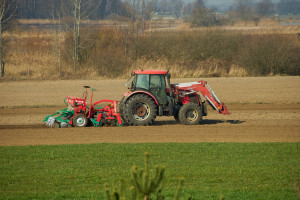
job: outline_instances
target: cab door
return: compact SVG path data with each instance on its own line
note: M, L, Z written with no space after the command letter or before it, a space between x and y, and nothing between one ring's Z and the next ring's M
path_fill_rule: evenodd
M163 75L159 75L153 74L150 77L150 91L157 99L160 105L166 105L167 103L167 95L166 88L165 77Z

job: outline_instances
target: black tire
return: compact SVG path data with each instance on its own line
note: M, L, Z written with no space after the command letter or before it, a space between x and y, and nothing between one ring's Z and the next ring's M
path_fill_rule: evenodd
M178 122L176 123L181 123L179 119L179 117L178 112L174 114L174 119Z
M120 114L121 116L123 113L123 109L125 104L124 103L125 97L123 96L119 103L118 111Z
M181 123L179 119L179 111L181 107L181 105L178 105L178 104L174 106L174 111L173 109L174 114L174 118L177 122L178 123L180 124Z
M202 119L202 113L201 108L197 105L193 103L186 103L188 104L184 104L179 111L178 117L179 115L179 120L182 124L189 125L196 125L200 123L201 123Z
M142 94L138 94L131 97L126 101L123 112L123 116L125 121L130 125L139 126L143 126L152 124L155 119L157 115L157 107L152 99L146 95Z
M119 107L118 111L122 120L125 121L124 116L124 111L125 105L124 100L125 102L125 97L123 96L119 103Z
M87 117L83 114L77 114L73 119L73 126L78 127L86 127L88 123L88 121Z
M206 102L202 102L202 110L203 116L207 116L207 106Z

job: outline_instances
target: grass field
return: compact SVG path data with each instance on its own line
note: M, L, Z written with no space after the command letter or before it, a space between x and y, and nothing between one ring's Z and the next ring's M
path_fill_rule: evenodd
M300 168L300 143L207 143L189 144L166 143L162 144L103 144L81 145L0 147L0 199L104 199L104 193L103 189L106 184L110 185L117 184L122 177L126 178L129 184L129 172L132 165L143 167L144 152L150 152L150 164L166 165L166 175L164 183L164 193L168 199L172 199L173 192L177 189L178 177L185 177L185 181L182 199L186 199L190 195L197 199L219 199L220 195L224 195L226 199L296 199L299 194Z

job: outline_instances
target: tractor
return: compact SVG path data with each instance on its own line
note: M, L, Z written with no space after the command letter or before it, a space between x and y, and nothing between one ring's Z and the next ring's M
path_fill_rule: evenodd
M136 70L131 73L131 76L125 85L128 87L129 91L124 94L120 102L119 108L119 112L123 120L130 125L137 126L143 126L152 124L157 116L174 116L176 121L185 125L194 125L202 123L202 117L207 115L207 103L214 109L218 111L220 114L229 115L227 107L219 100L206 81L202 81L185 83L171 84L170 79L171 75L167 71L159 70Z
M126 85L129 91L124 94L120 102L113 100L104 99L93 103L93 92L97 90L84 85L85 91L82 98L67 96L64 101L68 108L60 110L53 114L48 116L43 120L47 126L60 128L72 126L79 127L84 127L89 124L99 128L105 124L122 126L124 121L127 125L139 126L143 126L152 124L157 116L174 116L176 121L185 125L194 125L202 123L202 117L207 115L207 103L214 109L217 110L220 114L229 115L227 107L219 100L206 81L172 84L170 82L170 75L167 71L159 70L136 70L131 73L131 76ZM88 89L91 89L90 105L87 104ZM119 113L116 109L119 102ZM105 107L100 105L105 103Z

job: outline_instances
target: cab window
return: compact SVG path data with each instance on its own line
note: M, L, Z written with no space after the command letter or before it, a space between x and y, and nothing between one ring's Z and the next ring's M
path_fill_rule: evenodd
M149 90L149 75L141 74L140 73L137 77L136 84L136 88L144 89Z
M162 104L166 104L167 102L166 86L165 81L165 77L161 75L151 75L150 86L150 92L155 95L158 100L159 103Z

